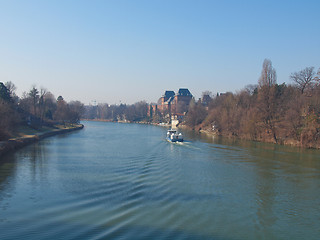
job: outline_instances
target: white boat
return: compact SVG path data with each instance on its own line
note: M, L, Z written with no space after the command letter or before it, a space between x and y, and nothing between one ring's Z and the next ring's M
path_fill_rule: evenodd
M176 130L171 129L167 131L167 140L171 142L183 142L183 136L182 134L177 132Z

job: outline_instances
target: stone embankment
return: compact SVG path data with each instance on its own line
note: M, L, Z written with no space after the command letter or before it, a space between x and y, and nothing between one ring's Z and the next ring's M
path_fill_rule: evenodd
M78 125L73 127L65 128L53 129L53 130L42 133L37 133L33 135L29 135L21 137L13 138L6 141L0 141L0 157L6 154L6 153L14 151L27 145L38 141L45 138L60 134L62 134L70 132L77 130L83 129L84 125L80 124Z

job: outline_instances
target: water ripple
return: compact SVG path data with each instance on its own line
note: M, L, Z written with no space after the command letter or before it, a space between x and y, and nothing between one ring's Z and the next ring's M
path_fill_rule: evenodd
M166 129L151 126L105 123L89 123L84 131L59 138L54 138L21 150L2 166L0 180L0 239L123 239L258 239L300 239L317 239L317 228L307 223L318 222L320 209L319 195L320 179L319 161L313 161L310 155L302 155L309 161L301 161L301 154L288 153L284 150L260 149L218 143L204 142L194 138L182 144L170 144L164 140Z

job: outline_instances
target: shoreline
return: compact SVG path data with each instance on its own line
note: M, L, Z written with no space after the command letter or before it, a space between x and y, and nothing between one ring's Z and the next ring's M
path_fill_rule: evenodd
M61 134L83 129L85 125L81 124L78 124L77 126L69 128L64 128L54 129L47 132L39 133L34 134L21 137L12 138L8 140L4 141L0 141L0 157L4 156L5 155L10 152L12 152L30 144L42 140L42 139Z
M165 127L170 127L171 125L172 124L162 123L156 123L144 121L132 121L134 122L126 121L114 121L106 119L81 119L81 121L87 121L91 122L89 121L96 122L104 122L121 123L129 123L127 124L133 123L138 124L151 125Z
M256 140L238 137L236 136L221 135L216 132L217 131L212 131L205 129L193 129L183 124L180 124L178 128L191 130L192 131L210 136L218 136L230 139L234 139L241 140L257 142L264 143L268 143L277 145L288 146L301 149L311 149L320 150L320 147L314 146L304 146L299 142L297 140L291 139L279 139L279 142L274 142L272 138L270 139L256 139ZM157 123L140 121L136 122L120 121L114 121L102 119L82 119L85 121L107 122L130 123L143 124L158 126L163 127L167 127L167 128L171 126L170 124L161 124Z
M201 129L202 130L196 131L203 134L204 134L208 136L216 136L231 139L249 141L261 143L265 143L277 145L281 146L285 146L294 148L299 149L307 149L320 150L320 147L314 146L304 146L299 142L295 140L291 139L283 139L276 143L272 139L260 140L256 140L244 138L233 136L224 135L220 135L215 132Z

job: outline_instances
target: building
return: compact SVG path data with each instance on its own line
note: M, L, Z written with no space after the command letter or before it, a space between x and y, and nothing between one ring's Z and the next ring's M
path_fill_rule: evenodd
M157 107L158 109L161 113L170 112L171 110L171 104L174 99L175 95L174 91L165 91L164 95L163 95L159 98Z
M165 91L165 92L159 99L157 104L150 105L149 108L149 116L151 117L155 115L160 114L163 116L167 116L171 118L171 116L176 116L180 118L181 119L183 115L187 112L190 102L193 97L189 90L185 88L180 88L178 92L176 93L173 91Z

